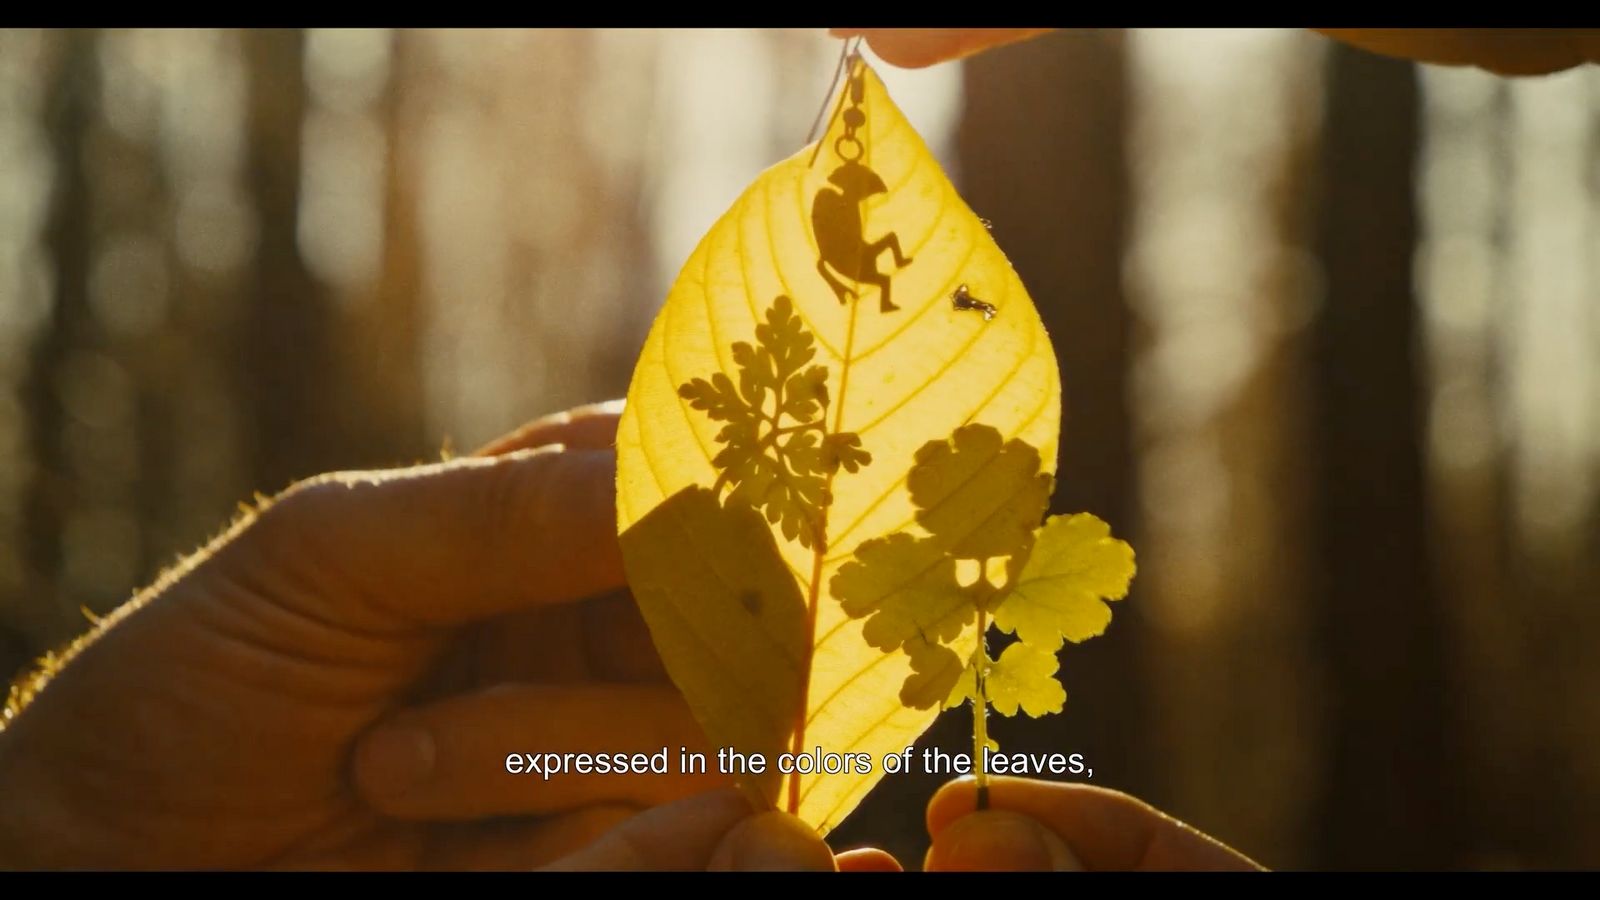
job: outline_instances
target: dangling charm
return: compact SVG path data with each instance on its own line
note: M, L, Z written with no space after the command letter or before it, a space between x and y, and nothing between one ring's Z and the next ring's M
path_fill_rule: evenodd
M888 191L881 177L861 161L866 149L857 133L866 125L866 116L860 105L864 97L864 63L853 53L848 59L849 72L846 96L849 102L842 114L843 132L834 142L834 153L843 163L828 176L831 187L819 190L812 204L811 219L819 255L816 270L842 304L857 298L863 285L879 288L881 312L888 313L900 309L892 302L891 275L878 271L878 256L889 250L898 270L909 266L913 260L903 254L897 234L891 232L876 241L868 242L860 206L868 198Z

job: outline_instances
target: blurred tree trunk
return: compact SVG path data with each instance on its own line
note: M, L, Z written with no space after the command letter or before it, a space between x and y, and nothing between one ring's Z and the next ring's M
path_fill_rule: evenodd
M1324 181L1317 237L1326 277L1326 296L1314 341L1315 392L1320 406L1320 466L1316 501L1325 582L1313 598L1329 692L1329 744L1321 807L1313 816L1323 829L1319 866L1369 868L1446 868L1457 860L1462 811L1455 807L1456 779L1441 617L1428 559L1416 351L1417 313L1412 287L1412 256L1417 234L1413 176L1418 134L1418 91L1414 66L1342 48L1331 50L1324 144Z
M97 112L99 69L96 56L99 32L87 29L70 29L53 33L55 69L47 83L44 110L46 131L53 149L54 175L43 243L53 270L49 310L35 339L20 394L27 417L34 471L23 502L25 587L31 599L20 606L29 618L24 624L36 646L60 640L73 619L67 612L71 605L60 591L64 526L78 499L63 440L66 420L58 395L60 368L77 347L92 342L93 317L89 307L89 275L92 258L92 199L87 168L88 140Z
M9 623L0 625L0 686L4 686L17 676L22 674L25 668L34 655L22 634L13 631Z
M302 128L307 102L304 74L305 36L302 30L250 29L243 34L247 71L247 165L245 181L257 214L257 247L244 310L235 337L236 376L245 408L244 470L255 489L269 493L336 463L344 430L326 399L335 380L330 367L330 340L335 322L323 293L306 268L297 247Z
M1304 866L1309 843L1306 814L1317 780L1321 722L1307 606L1308 517L1306 458L1310 371L1306 356L1310 206L1307 197L1320 137L1321 57L1301 34L1233 32L1220 38L1181 32L1141 31L1134 49L1132 147L1136 222L1127 261L1129 298L1135 317L1135 449L1141 476L1138 601L1117 613L1143 630L1140 667L1147 693L1141 740L1162 762L1149 767L1144 797L1272 867ZM1187 70L1212 72L1202 81L1180 75L1179 59Z
M386 149L382 225L382 259L376 279L352 305L337 334L343 346L353 351L333 354L344 375L337 396L340 420L345 421L349 458L329 463L336 466L402 464L434 461L440 449L425 429L422 346L423 306L417 186L420 168L408 134L415 133L416 103L407 101L408 90L414 90L417 33L398 28L394 33L387 83L374 111L384 134Z

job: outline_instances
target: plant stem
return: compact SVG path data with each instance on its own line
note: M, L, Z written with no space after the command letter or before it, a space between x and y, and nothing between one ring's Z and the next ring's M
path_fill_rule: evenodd
M794 425L778 427L774 421L774 429L768 435L768 440L774 440L778 436L807 430L815 428L826 433L826 424L820 416L818 421L798 423ZM826 407L823 407L823 416L826 416Z
M989 807L988 782L985 760L985 752L988 746L986 672L989 661L987 655L985 635L987 624L986 610L981 604L977 614L978 644L971 663L974 667L976 694L973 705L974 725L974 753L973 762L977 788L976 808L981 811Z
M830 501L820 507L814 528L813 563L808 591L806 624L807 644L802 669L804 673L796 724L792 737L791 752L797 755L805 752L805 735L809 717L810 687L814 657L818 615L822 593L822 575L828 551L827 528ZM822 432L824 436L841 431L844 406L853 354L859 303L851 303L843 354L840 360L839 386L834 402L835 417L831 431L826 425L827 407L821 410ZM789 775L786 810L791 814L798 815L801 799L800 774ZM831 498L833 481L837 473L837 469L827 473L825 484L826 497Z

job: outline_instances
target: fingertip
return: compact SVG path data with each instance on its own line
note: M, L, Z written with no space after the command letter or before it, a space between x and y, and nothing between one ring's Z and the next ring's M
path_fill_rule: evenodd
M737 824L752 816L752 808L743 793L735 787L723 787L697 794L669 804L655 807L625 821L586 846L543 867L552 871L663 871L703 869Z
M927 871L975 872L980 871L1084 871L1083 864L1060 837L1040 823L1022 814L1001 810L985 810L957 819L942 830L930 848L925 865Z
M721 822L720 833L726 834L733 823L753 815L756 811L746 793L738 785L724 785L696 793L667 805L653 807L647 814L672 808L679 811L678 816L686 816L694 822L702 824L708 829L715 830Z
M398 801L432 774L437 761L437 746L430 731L414 724L395 723L378 726L359 737L351 755L351 777L359 795L375 808L383 812L393 812Z
M545 817L490 819L437 830L421 868L436 871L525 871L530 864L539 865L576 853L641 812L640 808L624 804L599 803L568 813Z
M723 839L712 856L707 868L712 871L832 871L836 869L833 854L814 830L795 817L778 811L768 811L748 817L733 827Z
M539 587L548 598L559 602L585 598L625 586L623 563L616 528L616 455L613 449L570 450L554 455L538 451L510 456L500 534L507 557L525 563L517 583Z
M1118 791L1079 782L1055 782L1008 776L992 776L989 780L990 809L974 813L976 787L969 779L948 783L929 801L928 822L934 845L928 857L931 865L955 865L984 851L980 841L993 838L967 836L975 848L950 855L949 843L976 820L1000 814L1018 816L1038 826L1045 834L1056 836L1084 866L1098 872L1140 869L1260 869L1257 864L1223 844L1130 795ZM1052 849L1047 836L1046 849Z
M836 868L841 872L904 872L903 866L893 855L882 849L869 847L850 850L835 855Z
M930 837L935 838L952 822L976 811L976 778L969 775L952 780L942 785L929 800L925 815L927 831Z
M473 453L477 456L498 456L518 450L537 448L559 443L578 449L602 449L614 446L618 420L625 406L625 398L618 398L573 408L541 417L487 443Z
M862 37L877 57L889 64L900 68L917 69L965 58L986 50L1034 37L1051 29L980 28L880 28L876 29L835 29L835 37Z

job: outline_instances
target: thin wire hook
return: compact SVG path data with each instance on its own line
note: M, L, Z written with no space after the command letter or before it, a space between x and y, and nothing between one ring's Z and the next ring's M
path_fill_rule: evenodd
M846 71L848 63L854 58L859 56L859 51L863 38L857 37L845 41L832 79L807 137L807 144L818 138L817 132L837 88L842 73ZM835 107L833 116L828 117L828 124L824 131L831 128L834 119L843 105L842 102ZM807 167L814 165L821 148L820 140Z

